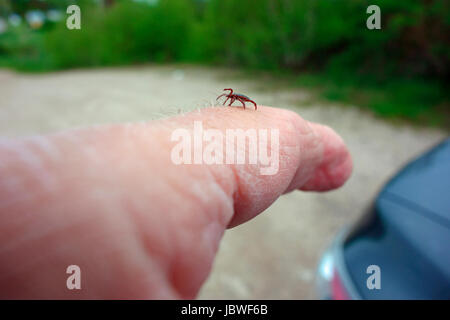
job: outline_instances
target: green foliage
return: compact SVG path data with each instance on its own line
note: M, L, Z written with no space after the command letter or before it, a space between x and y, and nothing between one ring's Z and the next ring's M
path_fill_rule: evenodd
M186 47L189 33L192 25L193 11L186 1L180 0L166 0L160 2L158 6L151 6L147 4L124 1L107 10L101 8L91 9L83 15L82 26L81 30L69 30L62 24L46 36L46 48L58 68L66 68L88 66L111 65L137 63L149 61L160 61L177 60L181 58Z
M318 90L320 95L328 100L353 104L370 109L377 115L388 118L402 118L410 120L417 123L445 126L450 126L448 115L450 110L443 110L445 102L448 109L448 97L446 85L435 80L425 80L402 78L396 78L382 83L365 79L359 79L353 75L343 76L335 78L328 73L316 73L314 74L304 74L298 77L297 80L299 85L311 88Z
M217 56L227 62L261 68L284 68L298 70L306 70L329 69L333 72L364 74L381 79L397 75L413 76L422 75L443 76L448 73L448 38L445 31L450 17L448 4L445 0L433 1L417 1L380 0L372 1L350 0L321 0L285 1L263 0L256 1L246 0L212 0L206 14L206 21L212 33L211 42ZM371 4L378 4L382 11L382 30L367 30L366 25L366 8Z
M7 32L3 34L0 34L0 66L12 66L18 70L35 71L42 71L51 69L51 62L42 47L44 36L43 32L35 31L30 32L24 25L18 27L12 28Z

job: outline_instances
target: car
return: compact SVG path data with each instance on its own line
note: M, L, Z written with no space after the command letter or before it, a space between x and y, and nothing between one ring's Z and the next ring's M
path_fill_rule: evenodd
M368 210L357 223L340 231L330 247L325 251L318 265L316 281L319 298L326 299L409 299L450 299L450 137L408 164L384 186Z

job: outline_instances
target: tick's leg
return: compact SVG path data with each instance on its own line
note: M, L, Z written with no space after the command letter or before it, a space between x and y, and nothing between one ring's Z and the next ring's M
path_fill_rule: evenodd
M254 104L255 108L256 111L257 109L257 104L253 101L251 100L247 100L251 103Z
M238 98L238 99L242 104L244 108L244 110L246 106L244 101L242 99Z
M216 101L223 96L227 96L227 94L223 94L219 95L216 99Z
M228 100L229 98L230 100L230 96L228 95L226 100L224 101L223 105L226 105L226 103Z
M237 98L233 97L230 102L228 106L231 106L232 104L236 99Z

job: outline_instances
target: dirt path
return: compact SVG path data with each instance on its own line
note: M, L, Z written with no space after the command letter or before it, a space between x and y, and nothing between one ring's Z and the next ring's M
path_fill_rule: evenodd
M265 86L262 79L241 80L233 73L205 68L172 66L160 67L149 67L76 71L39 75L22 75L0 69L0 135L12 137L36 133L45 133L72 127L103 123L137 121L143 121L174 114L178 112L212 105L217 94L225 87L238 88L262 104L295 110L308 120L321 122L334 128L346 141L354 158L355 170L349 182L340 190L324 194L294 192L281 198L263 214L250 222L226 232L211 276L200 294L200 298L217 299L285 299L315 298L314 286L315 266L322 251L341 227L359 217L385 180L410 158L425 150L445 137L445 133L437 130L393 126L355 108L326 105L300 106L311 97L307 92L293 89L259 90Z

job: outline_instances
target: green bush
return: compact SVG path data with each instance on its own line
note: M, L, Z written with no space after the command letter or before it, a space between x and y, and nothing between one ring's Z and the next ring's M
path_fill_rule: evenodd
M6 32L0 35L0 66L12 66L18 70L37 71L42 71L51 69L51 62L48 58L47 52L43 49L43 40L45 36L43 32L39 31L31 31L22 25L20 26L11 28Z
M87 13L82 16L82 30L69 30L62 24L46 36L46 48L58 68L138 63L149 61L160 61L177 60L181 58L186 47L194 16L192 9L185 0L166 0L160 2L156 7L143 3L136 3L125 1L119 3L110 9L94 8L82 11Z
M380 82L393 77L429 77L443 79L449 75L448 61L450 54L447 32L450 22L449 6L447 1L407 0L305 0L301 1L291 0L280 1L274 0L161 0L148 3L139 3L130 0L116 1L114 5L107 8L92 5L92 1L85 0L80 2L82 13L82 30L66 30L65 21L46 34L43 46L31 42L27 44L49 56L57 68L136 63L150 61L203 61L262 69L287 70L296 72L321 70L334 75L362 75ZM370 3L379 5L382 11L382 30L368 30L365 25L367 17L366 9ZM16 55L15 51L9 51L9 55Z
M215 49L215 56L225 62L261 68L284 68L296 70L312 70L323 69L346 74L350 72L364 74L383 80L393 75L413 76L426 75L442 77L448 74L448 60L449 56L448 41L446 34L450 18L448 4L445 0L433 1L378 0L374 1L348 0L306 0L302 1L244 0L212 0L207 9L205 20L211 31L211 47ZM366 8L371 4L378 4L382 11L382 30L367 30L366 25Z

